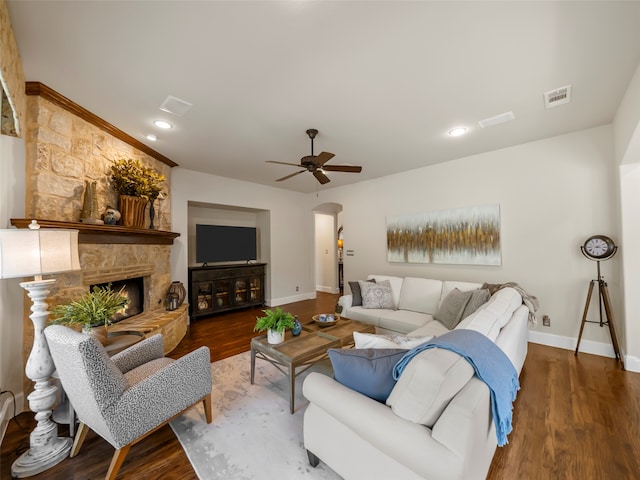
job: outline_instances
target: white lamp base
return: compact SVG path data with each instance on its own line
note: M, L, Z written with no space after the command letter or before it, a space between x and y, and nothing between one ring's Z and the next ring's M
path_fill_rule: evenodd
M51 279L26 282L20 284L28 293L33 302L30 315L34 328L34 343L30 354L28 358L25 372L28 378L35 381L35 389L28 397L30 409L34 412L37 425L30 435L30 449L13 463L11 471L14 478L22 478L32 476L42 472L55 465L68 457L72 446L72 439L58 437L57 424L51 420L52 408L55 404L57 387L51 384L49 380L55 369L43 331L49 314L45 300L49 294L49 287L56 281Z
M12 466L11 473L13 478L24 478L36 475L56 465L60 462L68 457L72 446L72 439L69 438L55 437L51 443L47 443L43 448L32 447L15 461ZM57 426L55 432L57 435ZM33 444L32 440L29 444ZM33 436L34 432L30 435Z

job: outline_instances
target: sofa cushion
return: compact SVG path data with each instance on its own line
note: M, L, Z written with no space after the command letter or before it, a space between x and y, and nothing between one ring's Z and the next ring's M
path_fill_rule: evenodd
M441 295L443 282L439 280L410 277L406 277L403 281L399 297L398 308L417 312L433 314L437 311Z
M395 309L395 304L393 300L393 295L391 285L389 281L386 280L374 283L362 281L358 281L360 287L362 298L362 306L366 309Z
M358 281L349 281L348 283L350 287L352 294L352 306L362 306L362 301L361 290ZM370 282L375 282L375 279L366 280Z
M416 312L407 310L378 310L378 326L384 329L402 333L408 333L417 328L433 320L433 316L429 314Z
M390 276L380 275L368 275L367 279L375 279L375 281L379 283L379 282L387 280L390 282L392 288L394 304L396 307L399 303L400 294L402 286L404 279L403 277Z
M380 348L387 349L391 348L396 349L403 349L408 350L420 345L432 339L434 335L422 336L392 335L382 335L354 332L353 336L356 349L373 348Z
M474 375L474 369L464 358L457 354L448 350L434 348L423 351L410 361L395 385L386 401L396 415L409 421L432 428L453 397L463 388Z
M481 288L482 285L478 283L467 282L457 281L444 281L442 286L441 303L452 290L456 288L461 291L465 292L466 291L473 290Z
M463 292L456 288L454 288L447 296L441 304L437 311L434 315L434 319L440 322L446 327L451 330L462 320L464 311L472 295L472 291Z
M404 349L329 349L328 354L333 367L335 380L344 385L360 393L380 402L385 402L396 382L393 378L392 370L397 362L408 352Z
M462 319L466 318L477 310L480 306L484 304L489 300L490 296L488 289L477 289L471 291L472 295L464 310L462 315Z

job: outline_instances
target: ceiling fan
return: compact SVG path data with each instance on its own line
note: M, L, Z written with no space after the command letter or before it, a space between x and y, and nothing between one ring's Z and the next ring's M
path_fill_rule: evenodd
M325 172L329 171L355 173L361 173L362 166L354 166L338 165L334 166L325 164L336 155L324 151L317 155L313 154L313 142L318 133L318 129L309 129L305 131L311 140L311 155L302 157L299 164L290 163L275 161L265 161L270 163L300 167L304 169L276 180L277 181L283 181L302 173L306 171L312 172L320 184L330 183L330 179L326 176Z

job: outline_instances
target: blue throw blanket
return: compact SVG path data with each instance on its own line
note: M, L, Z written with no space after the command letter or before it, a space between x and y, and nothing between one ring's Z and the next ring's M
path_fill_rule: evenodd
M473 367L478 378L486 383L490 391L493 417L496 430L498 446L502 446L508 443L507 436L512 430L512 404L520 387L517 372L510 360L499 347L483 334L473 330L460 329L451 331L416 347L409 351L398 361L393 370L393 376L397 381L407 364L419 353L430 348L442 348L455 352L467 360Z

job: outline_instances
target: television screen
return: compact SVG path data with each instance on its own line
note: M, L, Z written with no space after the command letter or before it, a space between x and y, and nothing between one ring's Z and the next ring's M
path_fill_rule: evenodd
M255 227L242 227L196 224L196 262L201 263L224 262L257 260L257 239Z

